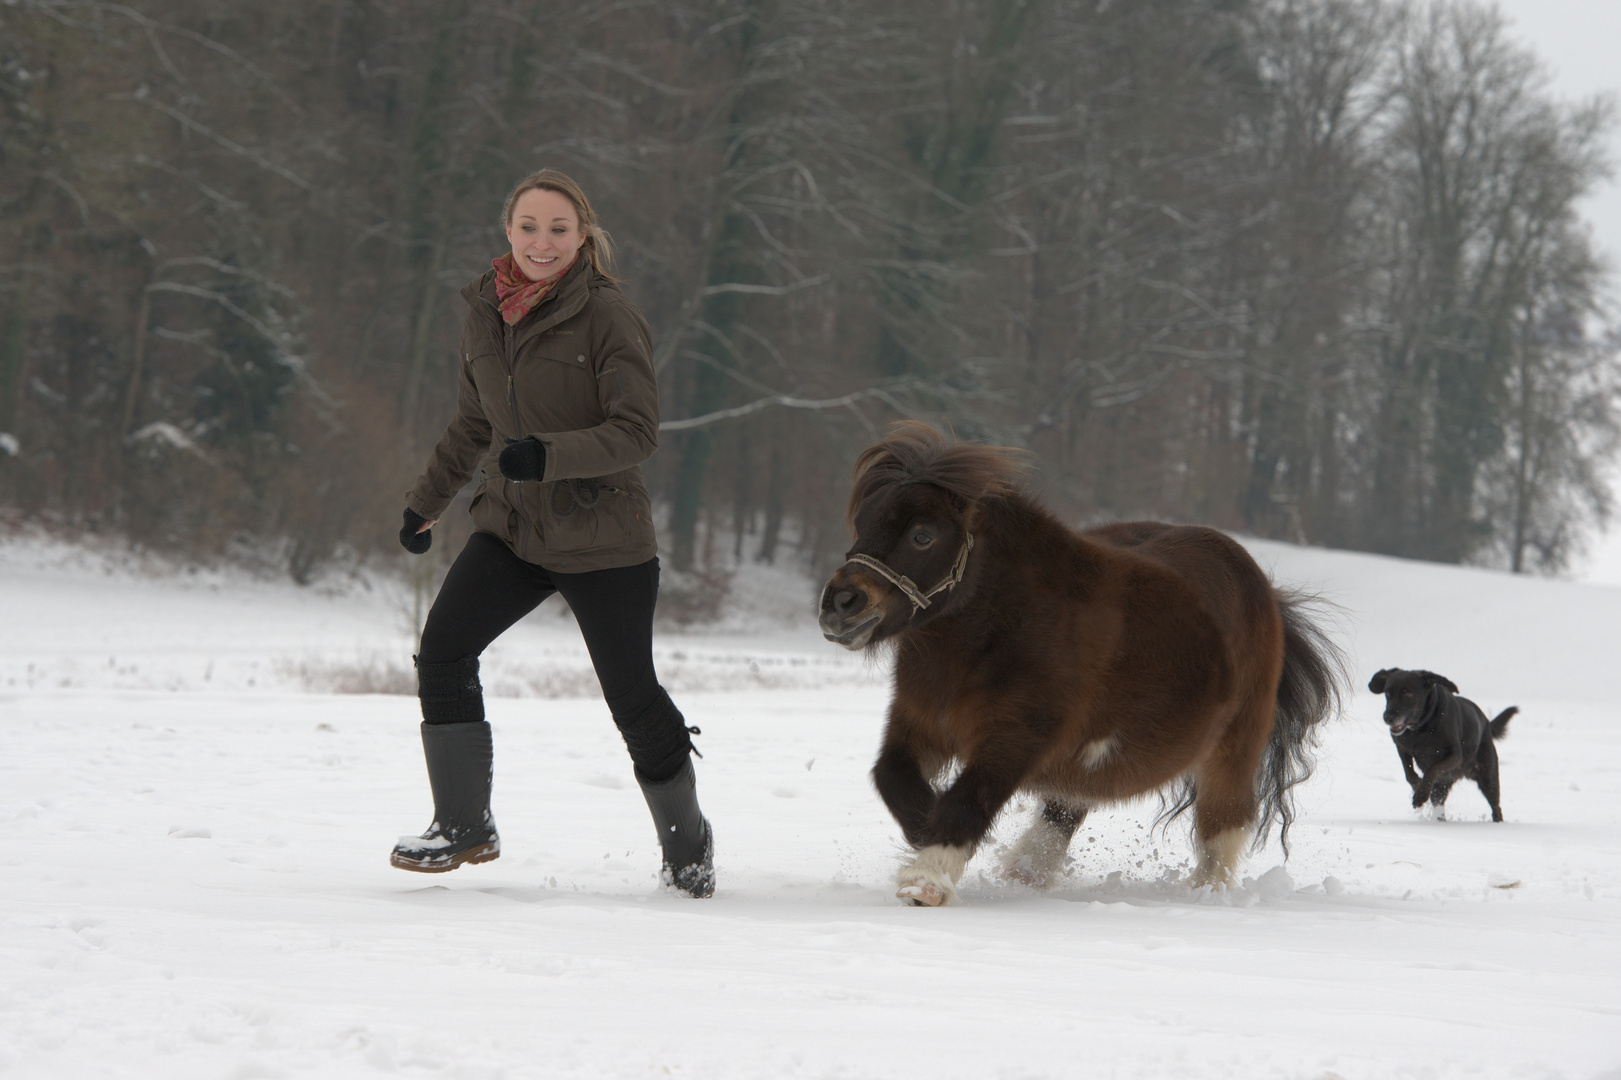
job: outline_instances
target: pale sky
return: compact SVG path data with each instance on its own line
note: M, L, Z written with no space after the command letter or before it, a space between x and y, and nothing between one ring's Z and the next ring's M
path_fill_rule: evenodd
M1509 21L1512 34L1527 45L1548 65L1554 94L1568 100L1583 99L1604 91L1615 95L1621 109L1621 63L1616 58L1621 45L1621 0L1497 0L1496 5ZM1593 227L1595 240L1614 268L1612 292L1621 316L1621 182L1612 179L1583 204L1582 211ZM1573 568L1578 579L1621 585L1621 519L1612 523L1608 536L1596 538L1587 565ZM1610 136L1611 156L1621 170L1621 127ZM1621 469L1611 483L1621 495Z
M1549 67L1555 93L1563 99L1583 99L1605 91L1615 96L1621 107L1621 64L1617 60L1617 50L1621 45L1621 0L1497 0L1497 6L1510 22L1513 35L1530 46ZM1612 181L1583 207L1594 228L1597 239L1616 267L1621 270L1621 184ZM1610 142L1617 165L1621 167L1621 131L1612 131Z

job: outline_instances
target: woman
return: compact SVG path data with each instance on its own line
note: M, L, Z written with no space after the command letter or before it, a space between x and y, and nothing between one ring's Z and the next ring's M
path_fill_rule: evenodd
M578 620L609 708L626 743L662 845L664 882L699 898L713 894L713 834L696 801L689 727L655 677L650 638L659 574L650 504L638 465L657 448L658 404L648 325L611 276L611 247L581 189L564 174L545 169L522 180L507 199L502 220L512 250L461 292L469 307L462 334L457 411L407 499L400 542L414 554L429 550L432 526L476 469L481 479L470 508L476 530L450 569L424 625L417 662L423 741L435 809L433 825L419 838L401 838L390 859L400 869L436 873L499 857L499 841L490 811L492 746L478 678L479 655L493 639L555 592L561 593Z

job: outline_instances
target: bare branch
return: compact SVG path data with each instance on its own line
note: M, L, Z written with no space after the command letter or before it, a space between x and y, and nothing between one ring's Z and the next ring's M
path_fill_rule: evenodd
M716 411L697 417L671 421L660 421L660 431L672 431L687 430L749 415L772 406L809 410L847 408L862 400L879 399L904 415L909 411L897 401L888 387L873 387L836 398L813 400L783 395L775 395L740 406Z
M224 148L249 160L258 166L287 180L305 191L313 191L313 184L257 152L237 143L201 124L168 105L157 100L148 93L114 94L115 99L130 100L139 102L166 114L184 126L211 140Z
M740 283L725 283L703 287L697 293L701 296L707 296L730 293L776 296L788 295L826 282L832 279L829 275L824 274L785 286L771 286Z

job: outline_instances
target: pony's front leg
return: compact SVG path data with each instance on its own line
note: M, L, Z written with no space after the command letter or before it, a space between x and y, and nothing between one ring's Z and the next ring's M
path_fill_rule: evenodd
M922 845L924 831L936 801L936 794L924 774L917 756L909 747L896 743L885 745L872 771L875 786L888 809L899 825L907 842L915 847Z
M916 839L908 838L918 850L898 876L898 897L917 906L939 907L957 900L956 885L967 863L997 815L1022 782L1043 745L1036 739L1008 734L979 749L949 789L940 795Z

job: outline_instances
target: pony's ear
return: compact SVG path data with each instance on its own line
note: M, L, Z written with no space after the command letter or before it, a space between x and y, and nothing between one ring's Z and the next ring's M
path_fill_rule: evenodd
M1430 672L1425 672L1425 683L1429 686L1440 686L1454 694L1459 693L1458 687L1450 680L1443 676Z
M1384 693L1387 677L1390 672L1396 669L1382 669L1374 674L1368 685L1370 691L1376 694L1380 694Z

